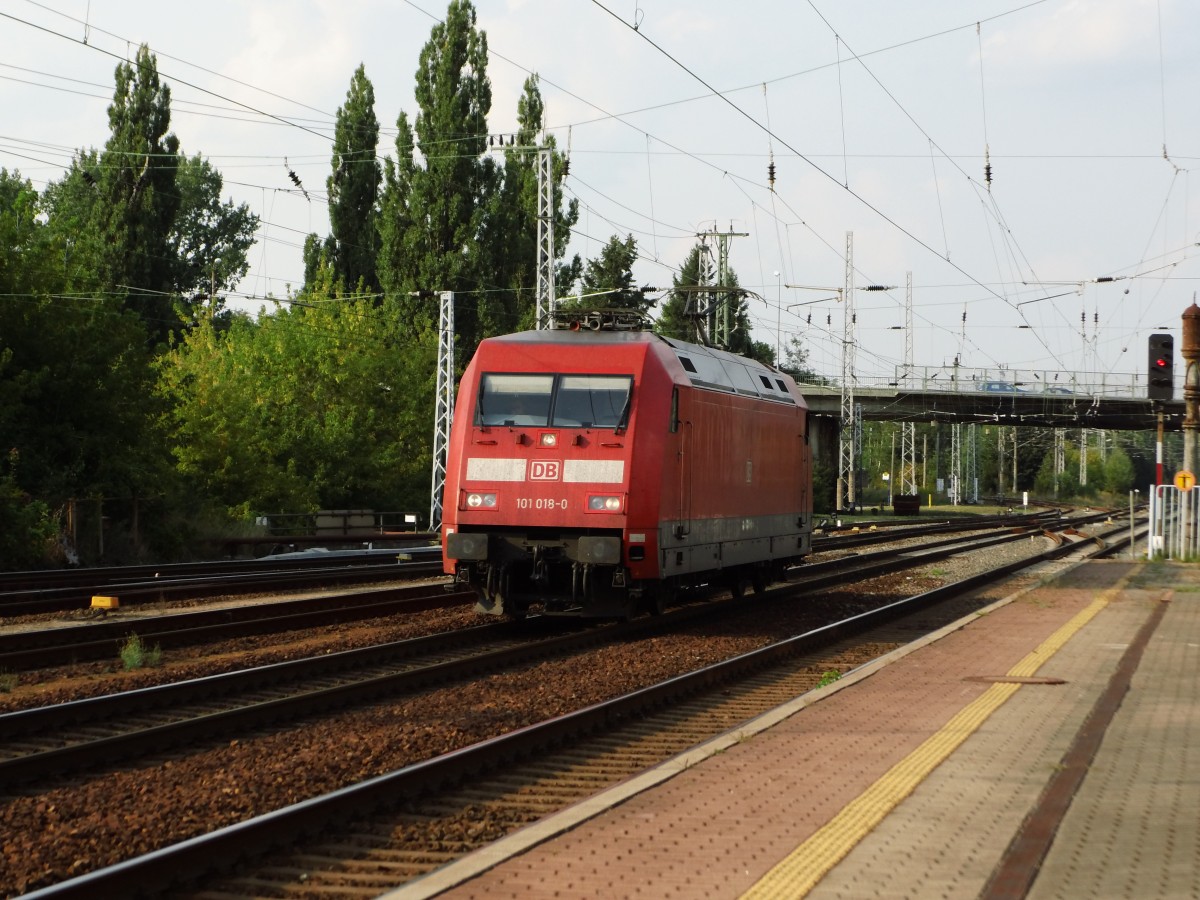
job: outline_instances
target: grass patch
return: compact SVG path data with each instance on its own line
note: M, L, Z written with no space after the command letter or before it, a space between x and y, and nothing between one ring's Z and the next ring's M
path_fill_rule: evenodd
M17 687L19 679L17 674L5 671L0 671L0 693L10 693Z
M154 645L153 649L145 646L137 634L131 634L122 645L119 651L119 657L126 671L147 667L157 667L161 662L162 653L160 645Z
M839 680L841 676L841 673L835 670L830 670L823 673L816 687L821 688L829 685Z

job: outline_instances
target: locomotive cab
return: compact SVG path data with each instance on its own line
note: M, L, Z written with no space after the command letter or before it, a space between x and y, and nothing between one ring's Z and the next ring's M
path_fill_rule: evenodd
M610 451L622 449L632 410L634 376L628 373L482 372L478 378L470 426L461 426L480 455L467 458L465 483L491 483L495 489L467 491L460 499L465 513L479 513L484 532L461 515L457 531L446 530L446 554L457 560L455 579L476 587L480 611L522 616L536 602L548 613L626 614L631 601L628 572L622 564L622 535L627 497L624 460ZM507 457L501 447L512 447L519 456ZM488 512L496 512L495 524L488 522Z

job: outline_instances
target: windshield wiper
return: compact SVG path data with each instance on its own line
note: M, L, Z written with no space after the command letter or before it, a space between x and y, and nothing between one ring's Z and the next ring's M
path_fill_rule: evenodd
M626 429L628 422L628 418L630 414L631 405L632 389L627 393L625 402L614 430L615 434L621 434Z

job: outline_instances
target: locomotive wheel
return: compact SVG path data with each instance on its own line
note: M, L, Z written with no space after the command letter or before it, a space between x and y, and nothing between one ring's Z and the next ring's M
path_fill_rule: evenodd
M766 592L768 583L766 573L760 569L756 569L752 575L751 580L751 584L755 595L761 595Z
M739 600L743 598L745 593L746 583L744 579L734 574L729 581L729 587L731 595L734 600Z
M643 606L651 616L661 616L668 607L675 605L679 594L679 585L675 580L671 579L651 585L648 585L643 596Z
M664 613L667 606L668 594L667 590L661 586L652 589L646 592L644 600L644 604L647 611L651 616L660 616Z

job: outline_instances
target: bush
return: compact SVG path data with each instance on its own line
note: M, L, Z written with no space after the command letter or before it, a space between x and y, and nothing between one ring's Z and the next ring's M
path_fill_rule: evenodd
M19 488L10 476L0 476L0 569L15 570L44 566L49 562L58 530L57 523L45 503L33 499Z

